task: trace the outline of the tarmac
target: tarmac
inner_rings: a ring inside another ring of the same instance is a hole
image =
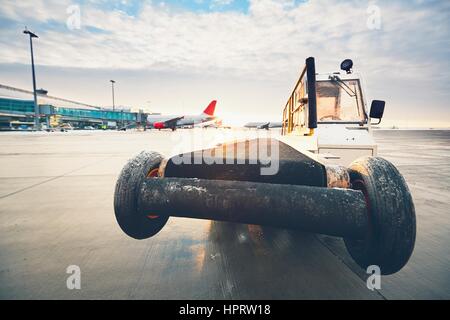
[[[113,196],[117,176],[128,159],[142,150],[154,150],[166,155],[173,151],[174,138],[189,135],[190,130],[179,130],[174,133],[168,131],[124,132],[83,131],[62,133],[0,133],[0,299],[450,299],[450,219],[449,215],[450,167],[450,131],[405,131],[401,130],[375,131],[375,137],[379,145],[379,154],[394,163],[407,180],[415,202],[417,219],[416,247],[409,263],[397,274],[382,277],[380,290],[369,290],[366,284],[367,274],[353,263],[346,251],[341,239],[296,231],[193,219],[171,218],[165,228],[153,238],[139,241],[128,237],[121,231],[114,217]],[[68,290],[66,283],[67,268],[73,264],[81,269],[81,289]],[[208,134],[216,129],[199,129]]]

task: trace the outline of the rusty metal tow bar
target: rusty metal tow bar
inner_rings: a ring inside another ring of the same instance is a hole
[[[141,214],[156,212],[160,215],[204,219],[290,228],[343,237],[350,237],[363,238],[368,226],[368,215],[364,196],[361,191],[346,189],[332,189],[304,186],[272,184],[253,182],[210,180],[190,178],[165,178],[161,179],[148,179],[144,181],[137,197],[137,206]]]

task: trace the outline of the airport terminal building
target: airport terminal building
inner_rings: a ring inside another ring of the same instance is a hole
[[[139,112],[133,112],[128,108],[120,108],[113,110],[109,108],[98,107],[69,100],[48,96],[44,94],[38,94],[38,101],[40,120],[41,125],[45,128],[69,128],[82,129],[86,128],[99,129],[106,129],[129,128],[145,125],[145,120],[147,115],[140,110]],[[29,91],[19,89],[0,85],[0,130],[32,130],[34,125],[35,110],[34,106],[33,93]]]

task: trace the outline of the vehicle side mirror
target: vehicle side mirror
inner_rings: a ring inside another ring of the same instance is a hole
[[[381,119],[382,119],[385,107],[385,101],[379,100],[373,100],[371,104],[370,113],[370,118],[380,119],[378,123],[375,123],[376,125],[380,123],[381,123]]]

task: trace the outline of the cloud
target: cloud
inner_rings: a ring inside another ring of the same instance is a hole
[[[448,6],[445,2],[433,5],[380,3],[382,28],[378,30],[368,30],[367,25],[367,3],[355,2],[332,2],[321,0],[309,3],[296,3],[292,1],[259,0],[250,2],[248,15],[238,12],[211,12],[195,13],[183,10],[171,11],[170,7],[161,7],[158,2],[146,2],[137,16],[131,16],[121,10],[108,10],[103,6],[87,3],[81,6],[81,30],[68,30],[64,24],[69,17],[66,10],[70,3],[58,1],[4,2],[0,10],[2,17],[31,26],[37,25],[41,36],[37,46],[42,53],[39,57],[39,63],[50,66],[76,66],[90,68],[108,68],[135,69],[148,68],[202,71],[217,70],[241,73],[256,73],[276,76],[301,64],[305,56],[314,55],[321,57],[331,68],[331,60],[348,56],[363,60],[370,70],[383,70],[382,66],[395,58],[395,63],[390,67],[403,73],[420,72],[432,72],[441,68],[430,59],[423,59],[432,55],[440,55],[441,61],[448,52],[448,26]],[[4,54],[0,59],[0,63],[21,63],[27,51],[19,50],[27,44],[5,40],[18,37],[17,30],[1,30],[2,39],[0,48]],[[230,4],[232,0],[213,0],[212,4]],[[55,28],[46,28],[52,21]]]

